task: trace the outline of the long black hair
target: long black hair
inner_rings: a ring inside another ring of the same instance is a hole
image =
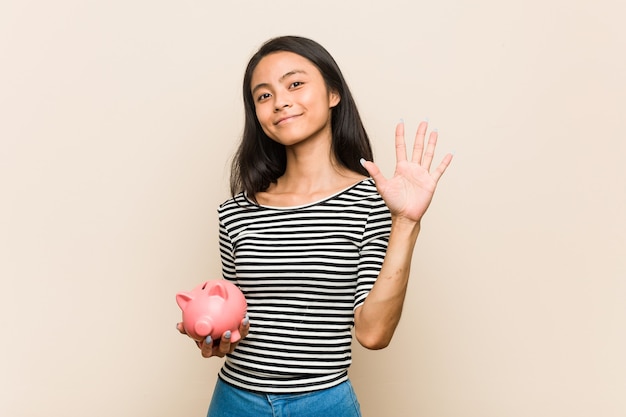
[[[332,142],[332,151],[338,163],[351,170],[367,176],[367,172],[359,162],[360,157],[373,161],[371,145],[350,90],[336,62],[326,49],[313,40],[296,36],[283,36],[271,39],[262,45],[249,61],[244,75],[243,88],[243,95],[245,111],[245,123],[241,142],[232,162],[230,184],[230,192],[234,196],[243,190],[254,201],[256,193],[264,191],[284,173],[286,168],[286,156],[285,147],[271,139],[265,134],[256,116],[255,105],[251,91],[251,81],[254,70],[260,61],[269,54],[281,51],[291,52],[306,58],[318,68],[325,82],[327,89],[338,94],[341,101],[332,109],[331,118]]]

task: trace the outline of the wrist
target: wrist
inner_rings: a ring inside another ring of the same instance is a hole
[[[392,216],[392,233],[397,233],[409,235],[412,235],[416,238],[420,231],[421,227],[421,223],[418,219],[417,221],[400,216]]]
[[[421,219],[420,220],[416,220],[408,218],[403,216],[397,215],[391,215],[392,225],[397,225],[401,227],[414,228],[418,228],[420,227]]]

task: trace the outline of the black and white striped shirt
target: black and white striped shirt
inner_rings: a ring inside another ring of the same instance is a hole
[[[270,207],[256,205],[241,194],[227,201],[218,209],[220,224],[220,248],[224,278],[238,285],[246,297],[251,324],[250,333],[227,358],[219,374],[224,381],[244,389],[268,393],[289,393],[313,391],[337,385],[347,379],[347,370],[351,362],[351,346],[354,309],[363,303],[378,275],[385,255],[391,224],[390,213],[371,179],[366,179],[322,201],[295,207]]]

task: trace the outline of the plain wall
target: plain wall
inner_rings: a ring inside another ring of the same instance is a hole
[[[397,120],[405,119],[410,138],[419,121],[427,117],[440,134],[439,158],[452,150],[456,155],[424,220],[402,321],[390,348],[372,353],[356,346],[351,374],[366,417],[626,416],[626,169],[622,163],[626,148],[626,7],[618,0],[588,2],[467,0],[362,2],[356,0],[291,3],[276,1],[8,1],[0,5],[0,108],[0,415],[8,417],[89,416],[175,417],[205,415],[220,360],[202,360],[193,343],[174,330],[181,315],[173,295],[219,275],[216,207],[227,197],[228,165],[242,128],[241,80],[247,59],[268,37],[294,33],[322,42],[340,64],[358,102],[379,163],[390,176],[394,167],[393,132]]]

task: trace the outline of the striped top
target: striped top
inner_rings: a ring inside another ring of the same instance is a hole
[[[272,207],[256,205],[241,194],[225,202],[218,210],[220,225],[219,241],[224,278],[237,284],[246,297],[251,325],[249,334],[226,359],[219,375],[224,381],[241,388],[264,393],[288,393],[305,392],[331,387],[345,381],[351,360],[351,346],[354,309],[362,304],[375,282],[385,256],[391,224],[390,213],[371,179],[366,179],[338,193],[315,203],[293,207]]]

